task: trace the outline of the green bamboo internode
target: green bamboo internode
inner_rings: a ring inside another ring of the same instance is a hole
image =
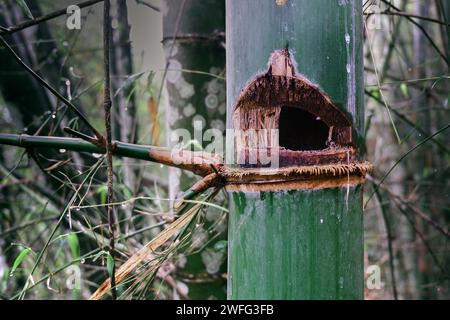
[[[228,299],[362,299],[364,290],[362,196],[362,186],[345,184],[341,186],[311,190],[290,190],[262,191],[230,190],[230,200],[228,252]],[[297,63],[297,70],[309,80],[320,87],[351,120],[354,131],[353,140],[360,152],[363,139],[363,79],[362,56],[362,3],[357,0],[336,1],[322,0],[277,1],[273,0],[227,0],[227,128],[233,128],[233,111],[241,91],[260,72],[266,70],[268,59],[274,51],[288,47]]]

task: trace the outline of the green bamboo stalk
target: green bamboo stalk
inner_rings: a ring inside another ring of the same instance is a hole
[[[11,134],[0,134],[0,144],[28,148],[57,149],[71,151],[85,152],[93,154],[105,154],[105,149],[78,138],[53,137],[41,136],[35,136]],[[150,151],[169,151],[167,148],[139,145],[114,141],[115,147],[113,154],[116,156],[132,158],[141,160],[154,161],[155,159],[150,156]]]
[[[363,299],[363,252],[362,187],[345,187],[314,190],[299,190],[276,192],[231,192],[230,197],[228,271],[228,298],[234,299]],[[363,144],[363,118],[362,19],[362,6],[359,0],[334,1],[324,0],[273,1],[227,0],[227,127],[231,129],[234,103],[244,85],[256,74],[264,69],[272,51],[289,46],[298,64],[298,71],[317,84],[330,96],[337,106],[352,116],[358,146],[361,151]]]
[[[150,161],[189,171],[200,176],[205,176],[213,173],[212,165],[222,165],[222,159],[216,155],[203,152],[199,153],[182,150],[133,144],[116,141],[112,141],[112,152],[114,156],[126,157],[136,159]],[[7,134],[0,134],[0,144],[21,147],[29,149],[59,149],[60,152],[71,151],[85,152],[92,153],[94,157],[99,157],[106,152],[105,148],[97,146],[97,145],[78,138],[72,138]]]
[[[203,141],[194,131],[202,134],[205,130],[213,128],[223,131],[225,129],[226,107],[225,101],[226,93],[224,76],[225,70],[225,51],[224,42],[225,20],[225,0],[168,0],[166,4],[166,13],[163,20],[164,48],[166,54],[167,68],[166,84],[169,95],[169,103],[166,110],[168,131],[171,132],[177,129],[183,129],[188,130],[192,137],[198,142],[197,146],[206,147],[211,141]],[[193,299],[206,299],[212,297],[222,299],[226,298],[224,281],[216,281],[209,283],[189,283],[189,297]],[[185,190],[193,184],[192,176],[189,172],[169,169],[169,197],[175,199],[181,190]],[[179,271],[191,274],[195,277],[205,273],[205,264],[202,260],[202,254],[211,249],[220,237],[213,241],[204,240],[210,243],[204,251],[189,256],[186,266]],[[225,272],[224,264],[221,269],[216,272]],[[203,129],[194,127],[199,124],[203,125]],[[184,198],[193,196],[189,191]],[[206,222],[205,229],[211,223]]]

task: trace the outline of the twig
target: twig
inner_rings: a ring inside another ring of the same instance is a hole
[[[160,12],[160,8],[154,5],[143,0],[136,0],[136,1],[137,4],[141,4],[150,8],[158,12]]]
[[[424,235],[415,225],[414,221],[402,207],[400,203],[394,202],[396,206],[403,215],[414,230],[414,231],[419,237],[427,249],[437,267],[441,270],[440,271],[445,278],[448,279],[449,277],[446,270],[442,265],[436,255],[427,241]]]
[[[436,51],[438,53],[448,66],[450,66],[450,63],[446,55],[443,53],[441,51],[434,41],[425,29],[418,23],[412,18],[409,16],[405,16],[406,19],[412,23],[418,28],[421,30],[424,35],[425,36]],[[402,11],[391,3],[385,0],[380,0],[384,3],[397,12],[401,12]]]
[[[415,129],[420,133],[424,135],[428,134],[420,127],[415,124],[406,117],[406,116],[399,112],[395,109],[391,107],[390,110],[401,120],[411,127]],[[444,145],[439,141],[434,138],[430,140],[437,145],[440,149],[446,153],[450,152],[450,150]],[[372,93],[369,90],[365,89],[365,94],[376,101],[378,103],[382,105],[384,105],[383,101]]]
[[[58,17],[67,14],[67,8],[58,10],[49,14],[21,23],[15,26],[5,27],[0,27],[0,35],[11,34],[16,32],[41,23]],[[75,5],[81,9],[105,0],[91,0],[83,2]]]
[[[12,227],[3,231],[0,233],[0,237],[4,237],[8,234],[14,232],[16,232],[22,229],[24,229],[28,227],[36,225],[37,223],[41,223],[53,220],[57,220],[59,217],[59,215],[54,215],[48,217],[36,219],[20,225]]]
[[[190,171],[199,176],[206,176],[214,171],[211,166],[219,167],[223,166],[223,158],[217,155],[201,151],[197,152],[159,147],[139,145],[114,141],[113,143],[114,147],[112,151],[115,156],[126,157],[158,163]],[[15,146],[24,148],[37,149],[35,148],[60,149],[82,152],[87,152],[93,154],[105,154],[105,148],[77,138],[38,136],[7,134],[0,134],[0,144]]]
[[[417,144],[398,159],[394,164],[388,171],[380,180],[378,184],[374,186],[375,190],[382,184],[389,175],[397,166],[404,159],[410,154],[421,146],[428,141],[433,139],[433,138],[446,130],[450,127],[450,122],[442,128],[423,140]],[[364,206],[364,208],[374,195],[375,191],[368,197],[368,198]]]
[[[4,38],[0,36],[0,42],[13,56],[20,65],[42,85],[47,89],[55,96],[62,101],[65,105],[73,110],[77,115],[88,127],[95,135],[99,141],[103,141],[104,139],[102,135],[91,125],[87,119],[78,109],[75,105],[63,96],[27,65],[16,53],[9,45],[4,39]]]
[[[389,9],[381,12],[372,12],[366,13],[363,15],[369,16],[377,14],[407,17],[431,22],[446,26],[450,26],[450,24],[447,23],[440,20],[424,16],[417,15],[399,11],[400,12],[394,12]]]
[[[183,193],[182,197],[176,200],[174,204],[174,209],[179,209],[187,200],[191,200],[199,194],[212,187],[216,187],[221,184],[221,176],[218,172],[216,173],[212,173],[206,176],[202,179],[196,182],[193,186]],[[214,166],[211,167],[215,170]]]
[[[68,127],[64,127],[63,130],[65,132],[73,136],[81,139],[98,146],[99,147],[103,147],[103,145],[99,144],[98,140],[93,137],[92,137]]]
[[[385,107],[395,134],[397,141],[400,145],[401,141],[400,137],[394,121],[391,114],[390,109],[390,108],[387,102],[387,98],[385,97],[382,89],[381,88],[380,80],[377,69],[375,61],[375,59],[372,47],[372,43],[368,37],[368,44],[370,55],[372,60],[375,73],[375,77],[377,82],[377,84],[381,98],[382,101]]]
[[[61,213],[56,224],[52,230],[49,237],[41,251],[39,253],[29,274],[29,279],[32,277],[42,259],[44,254],[62,222],[66,214],[76,199],[80,191],[83,187],[86,182],[90,179],[93,174],[95,174],[96,170],[102,163],[104,159],[100,159],[91,169],[77,189],[72,195],[70,199]],[[29,280],[25,284],[19,295],[19,299],[24,299],[26,293],[28,289]]]
[[[196,215],[196,214],[202,206],[198,203],[184,213],[168,227],[163,231],[161,232],[143,247],[135,253],[123,264],[119,267],[117,274],[117,279],[118,283],[122,282],[128,275],[131,272],[144,260],[150,256],[153,255],[156,250],[170,239],[173,235],[177,233],[188,225]],[[103,282],[91,296],[89,300],[98,300],[113,287],[109,278]]]
[[[397,288],[396,283],[394,264],[394,255],[393,251],[392,244],[393,237],[390,224],[390,221],[386,211],[382,200],[381,193],[380,191],[376,189],[375,192],[377,198],[380,206],[386,230],[387,236],[389,259],[391,278],[394,300],[398,300]]]
[[[110,0],[104,0],[103,28],[104,60],[104,103],[105,117],[106,139],[107,178],[107,200],[108,204],[107,209],[109,236],[109,252],[113,262],[110,277],[112,299],[116,301],[117,295],[115,277],[115,261],[114,259],[115,253],[114,210],[114,206],[112,206],[114,196],[113,185],[113,163],[112,159],[113,153],[111,122],[111,109],[112,105],[111,96],[110,61],[111,24],[110,17]]]
[[[439,223],[435,221],[428,215],[421,210],[415,207],[408,201],[396,194],[392,192],[386,187],[382,187],[388,194],[391,198],[393,198],[394,203],[396,203],[399,205],[405,206],[409,208],[412,213],[416,214],[420,218],[426,222],[439,232],[446,237],[450,239],[450,232],[445,229]],[[377,185],[376,184],[375,180],[371,177],[367,179],[371,181],[373,185]]]

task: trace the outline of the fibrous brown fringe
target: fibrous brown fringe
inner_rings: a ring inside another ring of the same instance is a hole
[[[305,179],[317,177],[336,177],[345,176],[349,174],[354,175],[358,175],[364,177],[366,173],[370,173],[373,169],[373,165],[367,161],[362,163],[357,162],[345,164],[336,164],[312,166],[298,166],[279,168],[275,169],[269,168],[249,169],[227,168],[224,173],[224,177],[228,183],[232,183],[245,182],[263,180],[273,180],[290,178]]]
[[[229,169],[224,175],[227,182],[225,187],[229,191],[247,191],[251,192],[266,191],[275,191],[301,189],[315,189],[332,188],[359,184],[363,183],[366,174],[373,170],[373,165],[368,162],[358,163],[354,163],[312,166],[302,166],[273,169]]]

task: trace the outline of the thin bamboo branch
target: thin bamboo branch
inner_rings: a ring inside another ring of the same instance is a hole
[[[399,112],[395,109],[391,107],[390,109],[398,118],[411,127],[415,129],[420,133],[424,135],[428,134],[420,127],[416,124],[409,120],[406,116]],[[438,140],[432,137],[431,141],[437,145],[443,152],[448,153],[450,150]],[[383,101],[368,90],[365,90],[365,94],[376,101],[378,103],[382,105],[384,105]]]
[[[389,188],[385,187],[381,187],[393,201],[395,203],[409,209],[413,213],[426,222],[436,230],[446,237],[450,239],[450,231],[447,230],[437,222],[424,212],[417,207],[413,206],[411,202],[406,200],[398,195],[392,192]],[[373,184],[374,186],[377,185],[377,181],[376,181],[371,177],[368,178]]]
[[[405,18],[421,30],[421,31],[428,40],[432,46],[449,67],[450,63],[447,57],[439,48],[435,42],[426,30],[419,23],[409,16],[405,16]],[[382,0],[384,3],[397,12],[402,12],[399,8],[395,6],[391,3],[385,0]]]
[[[211,173],[198,181],[183,194],[183,196],[175,201],[174,206],[175,209],[179,209],[187,200],[192,200],[196,196],[200,194],[210,188],[214,186],[220,185],[221,177],[219,173]]]
[[[142,0],[136,0],[136,3],[139,4],[146,6],[154,10],[155,11],[160,12],[160,8],[146,1]]]
[[[113,141],[113,155],[123,157],[127,157],[142,160],[150,161],[171,166],[190,171],[200,176],[205,176],[214,172],[210,165],[218,166],[222,165],[223,161],[221,157],[216,155],[204,152],[194,152],[182,150],[140,145]],[[0,134],[0,144],[8,145],[26,148],[36,148],[59,149],[97,154],[103,154],[107,151],[103,148],[78,138],[52,137],[9,134]]]
[[[21,23],[15,26],[5,27],[0,27],[0,35],[12,34],[19,31],[41,23],[67,14],[67,8],[63,8],[65,9],[58,10],[46,15]],[[80,9],[86,7],[93,5],[100,2],[105,0],[89,0],[76,4]]]
[[[404,17],[413,18],[426,21],[435,23],[446,26],[450,26],[450,24],[447,23],[440,20],[424,16],[417,15],[399,11],[395,12],[388,10],[390,9],[377,13],[372,12],[363,14],[369,16],[376,14],[388,15],[395,16],[400,16]]]
[[[59,99],[68,107],[74,111],[77,115],[90,129],[95,135],[99,141],[99,143],[103,143],[104,139],[102,135],[92,126],[88,120],[78,109],[74,104],[63,96],[55,89],[49,84],[24,62],[0,35],[0,42],[10,53],[23,68],[32,76],[43,86],[50,91],[53,95]]]
[[[391,278],[392,287],[394,300],[398,300],[398,296],[397,289],[395,274],[394,263],[395,258],[392,243],[394,237],[392,233],[390,221],[382,198],[380,190],[375,190],[375,193],[380,206],[381,211],[386,231],[387,235],[387,241],[389,257],[389,261]]]
[[[117,294],[115,278],[115,261],[114,257],[115,253],[115,236],[114,225],[115,221],[114,214],[114,206],[110,205],[114,202],[113,179],[113,161],[112,159],[113,153],[111,121],[111,110],[112,106],[111,93],[110,64],[110,52],[111,32],[110,9],[110,0],[104,0],[103,25],[103,32],[104,76],[104,105],[105,115],[106,141],[107,176],[107,203],[108,201],[107,211],[109,235],[109,253],[112,259],[112,265],[110,277],[111,287],[111,295],[113,300],[117,300]]]
[[[378,189],[380,186],[395,168],[407,157],[413,152],[424,144],[449,128],[450,128],[450,122],[443,127],[431,135],[421,141],[413,147],[410,149],[397,160],[392,167],[388,170],[374,187],[374,190]],[[369,202],[375,193],[375,190],[368,198],[364,206],[365,208],[368,202]]]

